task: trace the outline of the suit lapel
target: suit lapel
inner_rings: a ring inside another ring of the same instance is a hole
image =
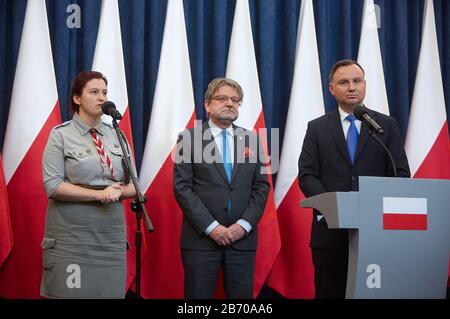
[[[233,125],[234,135],[234,143],[233,147],[234,149],[233,168],[231,181],[233,181],[242,163],[238,163],[238,161],[237,159],[240,154],[236,153],[238,152],[237,146],[239,137],[240,139],[244,138],[240,135],[240,130],[236,130],[237,126]]]
[[[220,153],[219,151],[218,153],[218,147],[214,140],[214,138],[211,132],[211,130],[209,134],[208,133],[209,138],[207,139],[203,139],[202,137],[203,145],[203,151],[210,143],[214,143],[215,147],[212,152],[213,152],[214,161],[214,165],[224,180],[229,183],[228,179],[222,160]],[[210,129],[210,128],[207,121],[203,125],[203,136],[205,136],[205,131]]]
[[[360,133],[358,138],[358,142],[355,157],[355,164],[358,159],[361,153],[366,145],[369,138],[368,128],[365,122],[362,122],[361,124],[361,128]],[[375,115],[371,113],[369,114],[372,118],[376,119],[376,115]]]
[[[342,126],[338,109],[336,108],[335,110],[327,114],[327,121],[330,131],[331,135],[334,139],[342,155],[346,160],[350,166],[352,165],[349,157]]]

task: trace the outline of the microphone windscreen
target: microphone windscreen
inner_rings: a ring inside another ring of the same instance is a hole
[[[359,105],[354,108],[353,113],[358,120],[362,120],[362,116],[367,113],[367,108],[362,105]]]
[[[102,108],[102,112],[107,115],[111,115],[112,110],[115,110],[116,108],[116,107],[114,103],[110,101],[107,101],[103,103]]]

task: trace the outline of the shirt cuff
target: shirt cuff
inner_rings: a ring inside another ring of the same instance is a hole
[[[219,225],[221,225],[215,220],[214,222],[209,225],[205,231],[205,233],[208,237],[209,235],[212,231],[213,229]]]
[[[243,227],[247,233],[247,234],[251,232],[252,228],[252,226],[247,221],[243,219],[239,219],[236,223]]]

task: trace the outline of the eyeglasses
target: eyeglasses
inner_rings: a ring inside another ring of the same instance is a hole
[[[230,99],[232,103],[240,105],[242,104],[242,100],[238,97],[230,97],[223,95],[218,95],[220,96],[211,97],[211,100],[215,100],[221,103],[225,103],[226,102]]]

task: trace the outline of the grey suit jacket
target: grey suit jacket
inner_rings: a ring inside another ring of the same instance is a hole
[[[215,220],[225,227],[233,224],[239,219],[245,219],[252,227],[252,231],[243,238],[233,244],[233,248],[240,250],[256,250],[258,234],[257,225],[264,211],[270,187],[268,181],[267,175],[261,173],[265,158],[259,154],[260,143],[258,138],[253,132],[234,126],[234,162],[231,182],[229,182],[218,151],[207,122],[202,125],[203,126],[187,130],[179,135],[175,160],[173,182],[175,198],[183,212],[183,217],[181,237],[181,248],[207,250],[212,250],[221,248],[205,233],[206,228]],[[212,154],[213,160],[202,155]],[[228,204],[231,200],[231,210],[228,214]],[[250,143],[251,139],[257,143]]]

